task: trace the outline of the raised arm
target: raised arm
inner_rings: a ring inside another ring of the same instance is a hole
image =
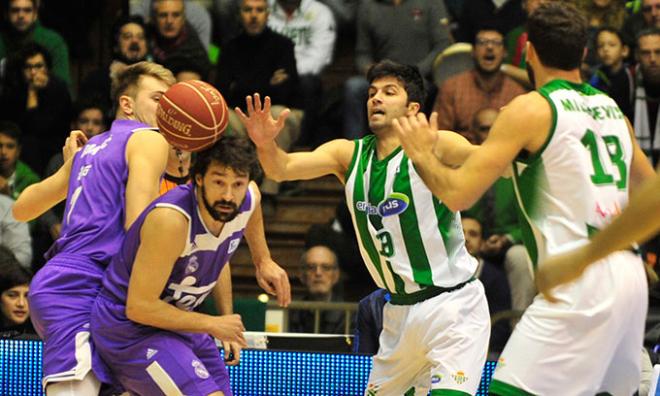
[[[74,130],[68,136],[62,149],[63,154],[64,164],[52,175],[40,182],[30,185],[22,192],[12,208],[12,213],[15,219],[22,222],[30,221],[40,216],[66,198],[69,179],[72,167],[73,158],[77,152],[82,148],[87,141],[86,137],[82,131]]]
[[[300,153],[287,153],[280,148],[275,141],[275,138],[282,128],[285,120],[289,113],[288,109],[282,112],[276,120],[272,118],[270,110],[270,98],[266,97],[262,106],[259,94],[255,94],[254,99],[250,96],[246,97],[248,115],[246,115],[238,108],[234,109],[244,125],[251,140],[255,143],[260,162],[267,176],[276,181],[310,179],[330,174],[334,174],[343,182],[345,172],[348,168],[354,148],[354,143],[343,139],[334,140],[322,145],[312,152]]]
[[[256,207],[247,224],[244,234],[249,247],[252,259],[256,269],[256,276],[258,284],[268,293],[277,297],[278,304],[283,307],[288,306],[291,301],[291,291],[290,282],[286,271],[279,266],[272,258],[266,242],[263,221],[263,216],[260,201],[260,194],[258,188],[254,182],[251,182],[250,189],[254,194],[255,203]]]
[[[167,163],[169,147],[163,135],[151,130],[142,130],[134,133],[130,138],[127,145],[126,152],[129,173],[126,188],[126,208],[125,229],[128,229],[141,213],[159,194],[160,180],[165,170]]]
[[[141,230],[141,242],[136,255],[129,283],[126,310],[127,317],[136,323],[176,332],[185,332],[208,333],[223,341],[236,342],[246,346],[242,333],[244,329],[239,315],[213,316],[195,312],[184,311],[160,299],[176,261],[183,251],[187,239],[188,219],[178,211],[170,208],[155,208],[146,217]]]
[[[594,236],[588,244],[579,248],[566,253],[548,258],[539,268],[536,275],[537,288],[551,301],[555,301],[550,292],[554,287],[571,281],[579,277],[590,264],[603,258],[616,251],[625,249],[636,242],[641,243],[647,240],[660,230],[660,176],[656,176],[642,185],[634,195],[625,209],[614,221]]]
[[[523,148],[531,152],[537,151],[545,141],[550,128],[552,114],[549,104],[537,93],[530,93],[516,98],[505,108],[500,113],[492,128],[488,138],[482,145],[468,153],[468,157],[460,168],[454,169],[446,164],[445,153],[450,153],[442,145],[436,144],[438,135],[437,131],[427,120],[424,114],[397,119],[393,122],[403,148],[414,164],[415,168],[431,191],[453,211],[461,210],[471,207],[477,200],[508,168],[511,163]],[[524,125],[520,119],[528,120]]]

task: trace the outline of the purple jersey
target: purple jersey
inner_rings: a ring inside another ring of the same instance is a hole
[[[134,132],[145,129],[154,129],[137,121],[129,120],[116,120],[109,131],[91,138],[83,148],[76,154],[72,166],[62,227],[61,236],[46,254],[49,259],[60,253],[65,253],[87,257],[105,266],[120,248],[124,235],[125,211],[125,193],[128,176],[128,166],[126,158],[126,150],[127,142]]]
[[[248,188],[245,199],[239,207],[239,214],[231,221],[224,224],[220,235],[216,237],[208,231],[200,215],[194,185],[182,185],[170,191],[153,202],[140,216],[130,228],[120,251],[112,260],[105,274],[101,295],[113,302],[125,305],[129,280],[136,254],[140,244],[140,232],[144,221],[149,212],[156,207],[165,207],[180,211],[189,221],[188,236],[184,250],[175,263],[165,288],[161,295],[161,299],[181,309],[190,311],[200,304],[211,292],[223,267],[229,260],[238,247],[247,224],[254,209],[253,192]]]

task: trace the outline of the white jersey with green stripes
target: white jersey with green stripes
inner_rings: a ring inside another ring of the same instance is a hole
[[[360,251],[370,273],[378,286],[397,294],[410,294],[428,286],[451,287],[471,279],[478,262],[466,251],[459,213],[451,211],[431,193],[415,170],[412,163],[400,147],[382,160],[377,160],[375,136],[370,135],[356,141],[353,158],[346,174],[346,198],[356,232]]]
[[[533,263],[542,262],[546,255],[559,253],[585,243],[593,233],[609,223],[613,216],[617,215],[628,202],[629,172],[632,159],[633,146],[624,116],[614,100],[587,84],[577,84],[562,80],[554,80],[537,90],[551,105],[553,123],[547,140],[542,148],[533,155],[519,158],[513,165],[515,189],[522,215],[523,238]]]

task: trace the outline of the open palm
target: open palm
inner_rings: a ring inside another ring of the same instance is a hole
[[[255,92],[254,96],[246,96],[247,115],[241,111],[238,107],[235,110],[242,124],[244,125],[251,140],[259,147],[269,143],[273,141],[283,127],[284,123],[290,112],[289,108],[285,110],[274,120],[271,114],[271,99],[266,95],[263,106],[259,94]]]

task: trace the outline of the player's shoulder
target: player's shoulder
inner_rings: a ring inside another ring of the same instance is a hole
[[[506,115],[514,116],[519,119],[525,119],[531,122],[538,120],[544,120],[552,118],[552,109],[550,104],[546,98],[537,91],[532,91],[527,93],[517,96],[501,109],[505,116]]]
[[[128,140],[127,149],[127,155],[129,159],[133,156],[144,156],[148,157],[157,156],[167,156],[169,146],[164,136],[155,130],[146,128],[134,131]]]
[[[156,230],[160,233],[168,233],[187,232],[189,219],[184,210],[173,205],[157,205],[152,208],[146,217],[143,225],[143,229],[152,230]]]

